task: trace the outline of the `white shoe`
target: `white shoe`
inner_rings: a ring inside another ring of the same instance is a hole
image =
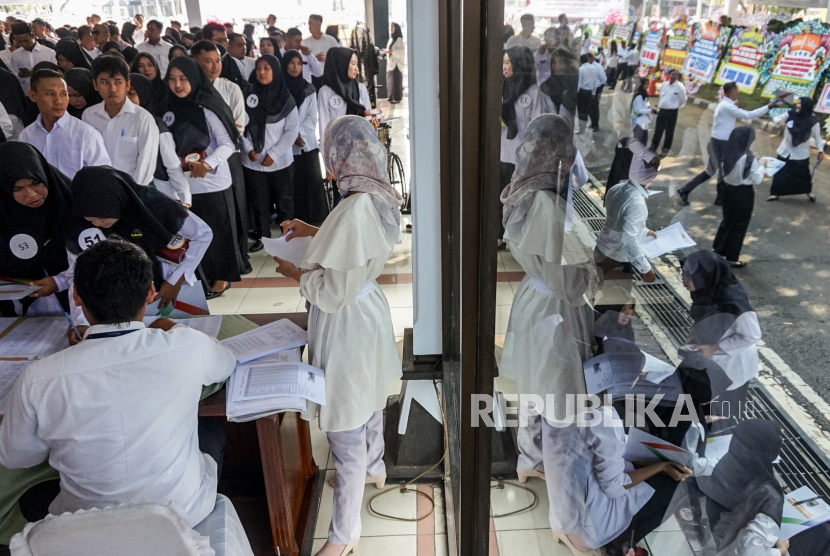
[[[357,551],[358,543],[360,541],[356,541],[347,545],[338,545],[331,543],[327,540],[322,548],[317,552],[315,556],[346,556],[346,555]]]
[[[575,556],[606,556],[606,551],[602,547],[586,552],[578,550],[568,538],[565,534],[559,533],[556,531],[552,531],[554,540],[555,542],[565,544]]]
[[[364,484],[374,484],[378,490],[383,490],[385,487],[385,483],[387,476],[386,474],[376,477],[367,477]],[[328,484],[333,487],[335,486],[335,476],[333,476],[327,480]]]
[[[545,475],[543,469],[542,471],[536,470],[528,471],[517,468],[516,471],[517,471],[518,479],[520,484],[525,484],[529,478],[534,477],[546,480]]]

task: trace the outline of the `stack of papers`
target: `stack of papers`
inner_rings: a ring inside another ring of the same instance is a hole
[[[265,416],[287,411],[305,413],[308,400],[321,405],[325,405],[325,382],[322,370],[300,362],[300,348],[295,348],[267,356],[245,364],[239,364],[227,382],[226,415],[229,421],[240,422],[253,420]]]
[[[780,169],[784,167],[785,162],[773,157],[762,157],[760,161],[766,161],[765,176],[770,177],[774,176]]]
[[[19,300],[40,289],[43,286],[32,286],[22,283],[4,280],[0,280],[0,301],[10,301]]]
[[[41,359],[69,347],[67,336],[68,323],[64,316],[58,317],[42,317],[25,319],[8,331],[0,343],[0,359]]]
[[[221,341],[237,357],[237,366],[226,384],[226,415],[229,421],[248,421],[289,410],[305,414],[308,401],[324,406],[326,398],[324,373],[321,369],[302,363],[299,348],[307,343],[307,332],[286,318]]]
[[[801,487],[787,495],[784,502],[783,515],[779,536],[783,540],[787,540],[800,533],[830,520],[830,506],[823,499],[818,496],[808,487]]]
[[[662,393],[661,403],[674,403],[682,392],[682,388],[673,366],[643,352],[609,352],[587,360],[583,365],[587,394],[596,395],[605,391],[615,399],[623,398],[627,395],[644,395],[648,400]]]
[[[32,361],[0,361],[0,414],[5,414],[7,400],[12,387],[19,376],[23,371]]]
[[[651,236],[647,236],[640,241],[640,246],[645,255],[650,259],[656,258],[664,254],[677,250],[696,246],[695,242],[685,230],[679,221],[657,232],[657,239]]]

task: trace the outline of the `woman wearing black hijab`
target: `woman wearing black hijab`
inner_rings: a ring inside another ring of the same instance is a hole
[[[168,60],[172,60],[173,58],[183,56],[187,57],[188,53],[187,49],[181,45],[175,45],[171,47],[168,53]]]
[[[567,50],[563,48],[557,48],[550,54],[551,76],[540,84],[540,89],[543,94],[542,100],[544,112],[559,115],[565,118],[573,125],[576,112],[576,101],[578,90],[578,74],[577,59]]]
[[[516,151],[524,138],[526,129],[531,120],[543,113],[543,103],[536,80],[533,53],[528,47],[516,46],[505,51],[503,61],[504,80],[502,97],[501,118],[500,184],[503,189],[509,185],[515,168],[516,158]],[[501,226],[500,240],[503,232],[503,226]]]
[[[644,145],[648,145],[648,132],[652,116],[652,110],[648,101],[649,97],[646,85],[646,81],[641,79],[632,99],[631,110],[632,136],[638,141]]]
[[[813,136],[818,152],[818,162],[823,159],[825,142],[822,137],[821,126],[813,114],[814,102],[811,98],[806,96],[800,98],[795,107],[775,120],[784,131],[784,137],[777,151],[778,158],[786,164],[774,174],[770,194],[766,201],[776,201],[780,196],[806,194],[811,202],[815,202],[816,198],[812,191],[812,174],[810,170],[810,154],[809,137]]]
[[[69,114],[81,120],[84,110],[103,101],[94,87],[92,74],[89,70],[80,68],[74,68],[65,72],[64,79],[67,84],[69,96],[69,103],[68,110]]]
[[[402,69],[405,59],[405,54],[404,43],[400,25],[396,23],[392,22],[390,28],[391,34],[387,48],[387,75],[388,101],[392,104],[399,103],[402,99],[403,84],[402,81]]]
[[[154,104],[156,111],[151,113],[155,116],[160,116],[166,99],[169,93],[168,88],[163,79],[156,61],[152,55],[145,53],[141,53],[136,56],[131,65],[131,73],[138,73],[143,75],[151,81],[154,90],[155,102]]]
[[[133,34],[136,29],[136,25],[130,21],[126,21],[122,26],[121,31],[121,40],[130,45],[135,46],[135,40]]]
[[[185,208],[189,208],[192,202],[188,181],[183,172],[180,159],[176,153],[176,148],[172,133],[162,119],[156,115],[155,119],[159,132],[159,154],[152,184],[160,191],[169,197],[180,202]],[[153,85],[145,76],[137,73],[130,73],[130,88],[128,95],[130,101],[151,113],[156,111],[156,103]]]
[[[170,61],[166,78],[170,90],[162,118],[169,127],[175,141],[177,154],[182,161],[182,169],[186,168],[192,200],[191,210],[206,222],[214,233],[214,238],[202,262],[202,268],[208,280],[212,282],[210,297],[219,296],[230,287],[230,282],[240,281],[239,269],[244,266],[238,245],[235,200],[231,189],[232,181],[227,159],[238,149],[243,147],[231,110],[213,86],[204,71],[191,58],[179,57]]]
[[[352,49],[340,47],[332,47],[326,54],[326,58],[324,66],[323,85],[318,92],[318,124],[321,152],[324,148],[324,135],[329,122],[338,117],[345,115],[352,115],[363,116],[368,115],[371,108],[371,102],[365,85],[357,81],[359,71],[357,53]]]
[[[746,263],[739,261],[742,246],[751,218],[754,205],[755,193],[754,186],[760,184],[765,174],[766,161],[758,162],[750,149],[755,137],[755,129],[750,126],[741,126],[733,130],[725,147],[721,161],[722,169],[720,173],[722,178],[717,190],[722,191],[723,219],[718,229],[713,245],[714,251],[724,257],[734,269],[745,267]]]
[[[0,312],[4,316],[53,313],[59,314],[70,309],[67,293],[69,283],[67,250],[70,246],[70,237],[76,237],[81,227],[73,226],[71,197],[68,178],[50,165],[36,149],[27,143],[11,141],[0,144],[0,276],[28,280],[43,287],[19,302],[0,302]]]
[[[242,157],[245,175],[246,189],[253,217],[252,226],[258,242],[263,237],[270,238],[271,205],[276,203],[277,223],[294,219],[293,184],[293,153],[292,146],[299,134],[299,117],[294,98],[286,85],[282,69],[276,57],[267,54],[258,59],[249,80],[251,89],[246,99],[248,122],[243,138],[246,155]]]
[[[317,95],[315,87],[303,78],[303,57],[298,51],[290,50],[285,53],[283,68],[286,85],[297,106],[299,121],[299,131],[293,146],[294,169],[293,190],[295,218],[311,224],[322,223],[329,211],[323,185],[316,131],[317,117]]]
[[[55,46],[55,52],[58,64],[65,71],[75,68],[91,69],[92,60],[88,53],[81,46],[78,42],[70,38],[66,38],[57,42]]]
[[[211,242],[213,233],[207,224],[178,203],[152,188],[136,184],[130,175],[108,166],[82,168],[72,180],[72,194],[75,201],[73,214],[91,226],[80,234],[79,247],[84,249],[110,235],[117,235],[141,247],[154,263],[154,280],[162,308],[175,301],[183,284],[193,285],[197,280],[196,271]],[[184,253],[170,254],[184,248]],[[170,260],[178,260],[174,265]]]

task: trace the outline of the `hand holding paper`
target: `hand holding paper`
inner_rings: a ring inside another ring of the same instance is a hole
[[[286,241],[290,234],[277,239],[265,238],[261,238],[266,252],[273,256],[278,257],[287,261],[298,267],[301,263],[307,249],[312,240],[312,237],[300,237],[294,238],[290,241]]]
[[[657,237],[647,236],[640,241],[640,246],[643,252],[649,259],[653,259],[665,254],[676,250],[696,246],[695,242],[685,230],[679,221],[657,232]]]

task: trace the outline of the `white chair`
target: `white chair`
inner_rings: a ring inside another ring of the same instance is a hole
[[[23,531],[12,538],[10,548],[11,556],[113,556],[145,556],[149,554],[162,554],[166,556],[254,556],[235,510],[227,497],[217,494],[217,501],[213,512],[193,529],[172,502],[147,503],[78,511],[57,516],[50,515],[38,522],[27,524]]]

